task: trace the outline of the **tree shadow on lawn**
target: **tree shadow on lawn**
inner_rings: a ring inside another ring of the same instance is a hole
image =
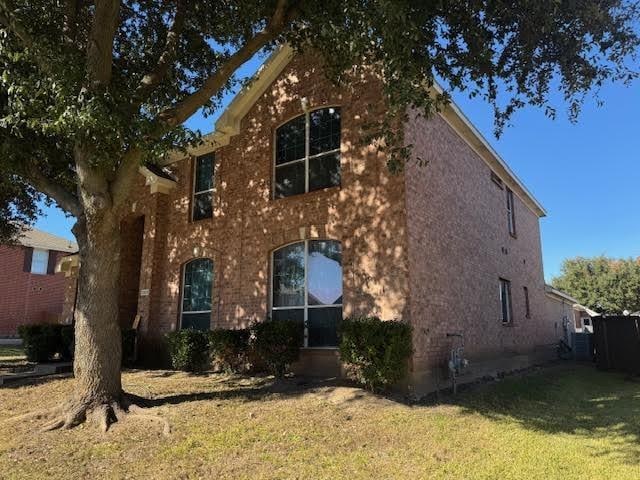
[[[554,368],[530,375],[508,378],[498,383],[481,385],[467,390],[457,397],[449,397],[443,402],[461,407],[465,413],[478,413],[485,417],[498,422],[515,422],[530,430],[552,434],[568,434],[594,440],[605,439],[608,447],[594,446],[589,452],[594,455],[607,456],[618,456],[627,463],[640,465],[640,381],[627,378],[622,374],[599,371],[590,366],[577,365],[561,368]]]

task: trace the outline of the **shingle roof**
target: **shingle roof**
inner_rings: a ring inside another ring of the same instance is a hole
[[[58,236],[53,235],[43,231],[31,228],[25,231],[22,236],[18,239],[18,243],[24,246],[64,252],[73,253],[78,251],[78,246],[75,242]]]

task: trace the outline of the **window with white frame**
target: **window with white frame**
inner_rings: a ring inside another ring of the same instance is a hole
[[[32,255],[31,268],[31,274],[47,275],[49,256],[49,251],[44,249],[33,249]]]
[[[509,232],[512,236],[516,237],[516,225],[515,212],[514,195],[512,189],[506,188],[506,198],[508,221],[508,226]]]
[[[275,149],[274,198],[281,198],[334,186],[339,186],[341,182],[340,159],[341,124],[339,107],[328,107],[311,111],[297,117],[278,128],[276,132]]]
[[[512,323],[512,319],[513,313],[512,307],[511,286],[510,281],[504,279],[500,279],[500,293],[501,315],[501,319],[502,323],[506,325]]]
[[[338,343],[338,326],[342,318],[342,276],[341,245],[339,241],[325,240],[309,240],[287,245],[273,252],[272,259],[272,321],[289,320],[299,322],[300,328],[304,330],[304,347],[335,347]]]
[[[181,323],[181,329],[210,330],[210,324],[212,305],[213,265],[213,261],[205,258],[199,258],[191,261],[185,264],[183,273],[182,294]]]
[[[195,158],[193,189],[192,208],[192,219],[195,221],[213,217],[213,200],[214,178],[214,167],[215,157],[214,152],[204,155]]]

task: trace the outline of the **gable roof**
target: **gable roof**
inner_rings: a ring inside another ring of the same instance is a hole
[[[251,108],[283,71],[294,56],[294,51],[288,44],[284,44],[273,53],[263,64],[248,84],[234,98],[216,122],[214,132],[204,136],[201,144],[189,150],[190,155],[201,155],[212,151],[222,146],[228,145],[232,137],[240,133],[240,125],[241,121]],[[450,104],[439,114],[470,147],[505,183],[539,218],[547,215],[545,209],[510,168],[484,137],[462,112],[452,99]],[[165,165],[185,158],[185,154],[181,152],[174,152],[165,159]],[[435,85],[434,92],[442,92],[441,86]]]
[[[32,228],[30,228],[23,233],[18,239],[18,244],[27,247],[73,253],[78,251],[78,245],[74,242],[62,237],[57,236],[43,231]]]

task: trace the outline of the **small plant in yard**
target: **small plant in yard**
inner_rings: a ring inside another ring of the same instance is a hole
[[[63,338],[63,325],[51,324],[32,324],[18,326],[18,333],[23,342],[23,347],[28,360],[32,362],[44,362],[51,361],[58,352],[63,359],[67,351]]]
[[[174,369],[192,372],[201,371],[207,368],[209,361],[209,341],[208,332],[206,332],[190,329],[186,329],[173,332],[166,335],[172,366]]]
[[[342,361],[348,364],[355,378],[368,389],[372,391],[384,391],[402,379],[407,374],[408,360],[412,351],[411,326],[395,321],[382,321],[376,317],[357,317],[343,320],[340,330],[340,353]]]
[[[248,329],[217,329],[209,332],[209,344],[212,361],[226,372],[231,373],[242,372],[246,367],[248,363],[248,355],[250,332]]]
[[[252,327],[253,339],[252,347],[257,358],[262,362],[269,372],[278,378],[282,378],[291,364],[298,360],[302,338],[302,331],[301,326],[298,322],[286,320],[282,320],[274,321],[271,320],[257,323]]]

